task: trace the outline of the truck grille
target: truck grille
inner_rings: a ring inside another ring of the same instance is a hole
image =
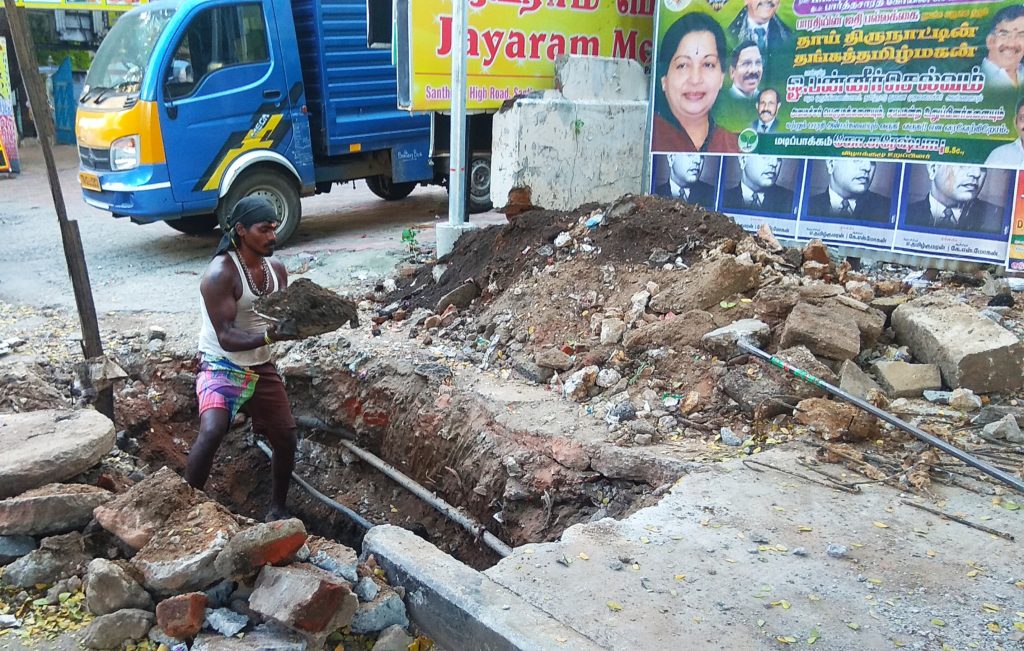
[[[81,162],[84,168],[100,171],[111,171],[109,149],[97,148],[90,148],[79,145],[79,153]]]

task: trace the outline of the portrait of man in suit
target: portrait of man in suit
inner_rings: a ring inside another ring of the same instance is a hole
[[[828,175],[828,185],[825,191],[808,197],[807,212],[809,216],[881,222],[888,222],[890,218],[891,199],[870,190],[874,178],[877,164],[874,160],[838,158],[821,161],[815,161],[815,165],[824,165]]]
[[[779,107],[779,99],[778,92],[770,88],[766,88],[758,93],[756,108],[758,116],[752,123],[750,127],[758,133],[770,133],[775,131],[776,127],[776,119]]]
[[[980,198],[988,173],[987,169],[978,165],[943,164],[929,163],[925,165],[930,185],[928,194],[924,199],[908,204],[905,211],[905,224],[910,226],[938,228],[997,235],[1003,232],[1003,209]]]
[[[695,153],[674,153],[660,157],[667,166],[667,179],[655,187],[655,194],[662,196],[676,198],[685,202],[699,205],[706,208],[713,208],[715,199],[715,189],[712,184],[699,180],[705,168],[705,157]]]
[[[740,155],[735,158],[740,170],[738,185],[730,187],[724,190],[721,203],[723,209],[792,214],[794,192],[777,184],[783,163],[781,157],[766,155]]]
[[[738,42],[753,41],[758,47],[764,59],[768,59],[772,50],[784,46],[792,41],[792,33],[776,15],[780,0],[745,0],[745,7],[739,11],[737,15],[728,28],[729,32]]]
[[[744,41],[732,51],[730,62],[729,73],[732,84],[730,90],[730,95],[737,99],[752,100],[756,97],[763,73],[763,66],[762,57],[759,49],[753,41]]]

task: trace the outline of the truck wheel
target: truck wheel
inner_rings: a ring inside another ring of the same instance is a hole
[[[276,230],[278,246],[284,244],[294,233],[298,227],[301,217],[301,207],[299,195],[293,179],[282,174],[264,169],[245,174],[235,182],[217,207],[217,217],[222,230],[227,229],[227,219],[236,204],[242,199],[249,196],[256,196],[266,199],[273,207],[280,220]]]
[[[380,175],[369,177],[365,179],[367,186],[372,193],[381,198],[390,201],[399,200],[408,196],[415,188],[417,184],[414,182],[394,182],[390,176]]]
[[[467,209],[469,213],[478,213],[485,212],[491,209],[493,205],[490,196],[491,170],[489,157],[475,157],[471,163],[469,181],[469,197]]]
[[[216,214],[208,214],[183,217],[179,219],[165,221],[165,223],[170,227],[179,232],[190,235],[201,235],[209,233],[217,227],[218,223],[218,218]]]

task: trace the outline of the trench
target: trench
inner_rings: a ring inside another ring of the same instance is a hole
[[[323,494],[359,514],[373,525],[390,524],[407,528],[465,564],[482,571],[501,559],[491,548],[382,473],[359,460],[341,445],[339,431],[487,528],[489,532],[511,546],[556,540],[568,526],[605,517],[622,517],[654,502],[654,488],[646,482],[609,478],[558,453],[529,431],[498,423],[477,398],[468,398],[445,382],[402,366],[373,365],[357,368],[342,364],[296,366],[282,363],[296,419],[310,417],[328,423],[335,432],[300,427],[295,472]],[[165,358],[160,362],[141,360],[126,365],[131,381],[117,398],[118,446],[142,460],[148,473],[165,465],[181,474],[198,425],[191,360]],[[247,423],[236,423],[218,450],[205,492],[234,512],[262,521],[270,498],[270,466]],[[365,530],[291,482],[288,507],[313,533],[360,550]]]

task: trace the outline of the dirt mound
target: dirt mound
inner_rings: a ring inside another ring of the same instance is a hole
[[[295,325],[300,338],[309,337],[336,330],[346,323],[350,323],[352,327],[358,327],[357,307],[354,303],[323,287],[306,278],[300,278],[289,285],[286,289],[258,299],[255,308],[257,312],[279,322],[290,321]]]
[[[600,263],[635,263],[650,260],[673,260],[679,254],[686,262],[723,239],[743,237],[743,230],[726,216],[697,206],[661,197],[627,195],[607,205],[587,204],[569,212],[533,210],[514,217],[505,226],[494,226],[471,232],[460,238],[451,254],[438,261],[437,266],[445,266],[445,272],[434,282],[435,265],[424,265],[385,299],[387,303],[397,302],[406,308],[423,307],[433,309],[438,300],[468,280],[475,282],[484,292],[484,298],[504,290],[530,266],[544,264],[570,248],[592,256]]]

